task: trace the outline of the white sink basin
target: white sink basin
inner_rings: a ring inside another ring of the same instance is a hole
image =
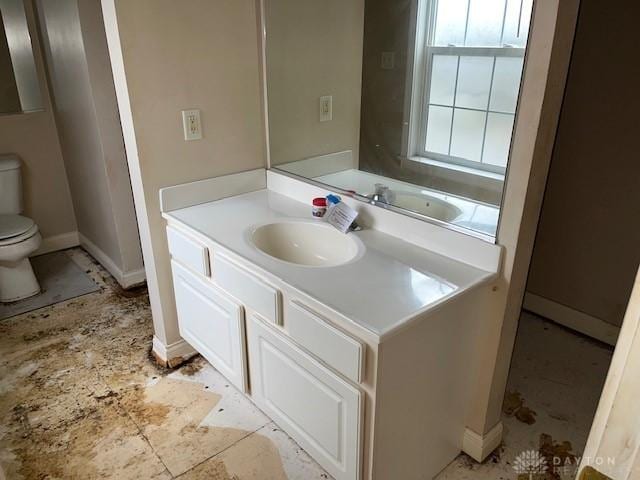
[[[249,236],[249,240],[257,249],[270,256],[283,261],[299,265],[319,267],[337,266],[353,260],[364,251],[364,245],[352,234],[343,234],[328,224],[316,222],[296,221],[282,221],[284,222],[271,223],[253,228]]]
[[[460,215],[462,212],[459,208],[444,200],[425,194],[417,194],[405,192],[395,192],[395,198],[392,204],[420,214],[441,220],[446,222],[450,222]]]

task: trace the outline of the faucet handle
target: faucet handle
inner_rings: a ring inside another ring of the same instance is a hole
[[[375,194],[378,195],[382,195],[386,193],[389,190],[387,186],[381,183],[377,183],[374,185],[375,189]]]

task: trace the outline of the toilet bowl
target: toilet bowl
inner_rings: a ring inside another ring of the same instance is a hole
[[[40,293],[40,287],[34,273],[28,257],[39,248],[42,239],[37,226],[30,218],[19,215],[9,214],[0,216],[0,302],[14,302]]]

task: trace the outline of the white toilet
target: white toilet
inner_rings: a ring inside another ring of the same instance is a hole
[[[22,195],[21,164],[16,155],[0,155],[0,302],[11,302],[35,295],[40,292],[40,287],[34,274],[28,256],[39,248],[42,239],[37,226],[32,219],[19,215],[23,209]]]

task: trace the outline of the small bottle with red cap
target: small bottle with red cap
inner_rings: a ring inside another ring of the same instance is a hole
[[[319,218],[324,216],[327,210],[327,202],[326,198],[322,197],[318,197],[313,199],[312,204],[312,215]]]

